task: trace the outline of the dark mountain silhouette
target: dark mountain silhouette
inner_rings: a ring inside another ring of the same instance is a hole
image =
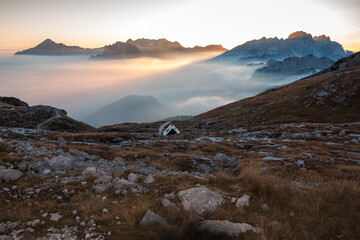
[[[68,46],[62,43],[57,43],[55,42],[50,39],[47,39],[35,47],[33,48],[28,49],[15,53],[15,55],[87,55],[100,53],[102,52],[104,48],[96,48],[92,49],[86,48],[82,48],[78,46]]]

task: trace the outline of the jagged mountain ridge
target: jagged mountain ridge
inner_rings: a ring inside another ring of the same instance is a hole
[[[68,46],[62,43],[57,43],[50,39],[46,39],[35,47],[21,51],[15,53],[15,55],[84,55],[97,54],[102,52],[104,48],[96,48],[92,49],[88,48],[84,48],[77,46]]]
[[[312,55],[309,55],[304,57],[291,57],[287,58],[282,61],[270,60],[265,67],[260,68],[255,70],[252,76],[252,79],[260,79],[258,78],[269,80],[281,80],[287,77],[292,76],[308,75],[313,74],[322,70],[328,68],[334,64],[334,61],[326,57],[318,58]]]
[[[301,31],[290,34],[287,39],[269,38],[263,38],[256,40],[249,41],[230,50],[214,58],[213,61],[228,62],[233,62],[239,64],[257,61],[266,61],[273,59],[281,61],[289,57],[303,57],[311,54],[318,58],[327,57],[335,61],[352,54],[352,52],[345,51],[341,45],[335,41],[331,41],[329,37],[325,36],[312,37],[312,35]]]
[[[172,42],[165,39],[146,39],[145,38],[134,40],[130,39],[125,42],[119,41],[113,44],[108,45],[104,47],[91,49],[77,46],[68,46],[62,43],[57,43],[50,39],[45,40],[36,46],[32,48],[17,52],[15,55],[81,55],[83,54],[92,55],[96,57],[111,58],[127,58],[144,56],[153,57],[163,57],[164,55],[184,53],[216,52],[223,52],[227,50],[220,45],[210,45],[203,47],[196,46],[193,48],[189,48],[183,47],[179,42]]]

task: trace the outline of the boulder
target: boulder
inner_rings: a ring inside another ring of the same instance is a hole
[[[140,225],[141,225],[145,226],[150,225],[161,222],[166,222],[166,219],[158,215],[152,211],[150,210],[148,210],[142,219],[140,223]]]
[[[0,170],[0,180],[7,180],[5,181],[11,180],[15,180],[19,179],[22,175],[22,172],[18,170],[10,169],[3,169],[5,170]]]
[[[178,192],[177,196],[181,201],[183,209],[187,211],[192,211],[198,215],[203,217],[207,215],[216,211],[218,205],[223,204],[223,200],[222,195],[218,193],[210,190],[205,187],[196,187],[198,188],[193,188],[185,190]]]
[[[261,229],[257,228],[245,223],[236,223],[230,222],[226,220],[221,221],[219,220],[205,220],[200,223],[199,230],[209,232],[215,234],[225,234],[232,237],[236,237],[240,235],[241,233],[245,233],[251,231],[255,233],[261,233],[262,231]]]

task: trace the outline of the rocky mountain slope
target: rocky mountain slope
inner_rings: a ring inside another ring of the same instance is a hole
[[[155,121],[162,118],[161,117],[164,113],[164,106],[155,98],[151,96],[145,96],[131,95],[123,98],[116,102],[107,105],[97,111],[83,120],[87,123],[97,127],[127,122],[150,122]]]
[[[336,61],[351,54],[351,52],[345,51],[341,45],[335,41],[331,41],[329,37],[324,36],[314,37],[311,35],[301,31],[290,34],[287,39],[269,38],[261,38],[263,39],[249,41],[232,49],[213,59],[213,61],[228,62],[239,64],[246,64],[246,63],[259,61],[266,62],[269,60],[273,59],[281,61],[289,57],[304,57],[311,54],[317,58],[326,57]]]
[[[97,54],[102,52],[104,48],[96,48],[92,49],[86,48],[82,48],[78,46],[68,46],[62,43],[57,43],[53,41],[50,39],[46,39],[38,45],[32,48],[21,51],[15,53],[15,55],[86,55]]]
[[[266,66],[255,70],[252,76],[252,79],[256,79],[277,80],[281,80],[291,76],[310,75],[330,67],[334,64],[334,61],[326,57],[318,58],[312,55],[309,55],[304,57],[291,57],[287,58],[282,61],[271,60],[267,62]]]
[[[332,71],[299,81],[277,88],[268,90],[253,97],[247,98],[216,109],[200,115],[196,117],[197,121],[207,122],[209,126],[218,127],[225,129],[229,126],[243,126],[267,124],[310,122],[335,123],[338,122],[355,122],[360,121],[360,112],[357,107],[360,106],[360,66],[356,64],[358,53],[339,61],[333,65],[330,69],[339,69],[339,65],[352,67],[344,68],[336,71]]]
[[[65,111],[61,110],[48,106],[30,106],[26,103],[16,98],[10,97],[0,97],[0,127],[25,128],[35,129],[40,130],[62,131],[71,132],[76,132],[88,130],[92,129],[92,127],[88,125],[81,122],[75,120],[67,116]]]

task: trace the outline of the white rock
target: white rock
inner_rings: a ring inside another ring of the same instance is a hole
[[[211,213],[216,212],[217,206],[223,203],[223,199],[220,193],[211,191],[205,187],[196,187],[198,188],[193,188],[185,190],[178,192],[177,196],[181,200],[183,209],[187,211],[194,211],[197,215],[204,216]]]
[[[102,208],[102,212],[105,214],[109,212],[108,211],[105,207],[103,210]]]
[[[52,221],[56,221],[56,222],[63,217],[58,213],[51,213],[50,216],[51,216],[50,219]]]
[[[49,169],[45,169],[43,172],[43,174],[47,174],[46,175],[51,173],[51,170]]]
[[[236,205],[237,208],[246,206],[250,206],[249,205],[250,196],[246,195],[243,195],[242,197],[237,200]]]
[[[231,203],[235,203],[237,199],[238,198],[232,197],[231,199]]]
[[[145,178],[145,179],[143,183],[146,184],[150,184],[154,182],[155,180],[155,179],[151,174],[149,175]]]
[[[130,173],[128,176],[128,180],[134,182],[136,182],[138,179],[138,175],[133,173]]]

